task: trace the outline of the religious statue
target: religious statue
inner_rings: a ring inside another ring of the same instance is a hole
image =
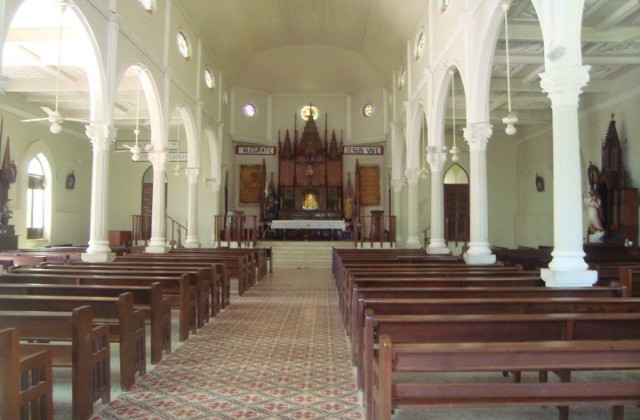
[[[303,206],[302,206],[304,210],[317,210],[319,206],[316,198],[314,194],[310,193],[307,193],[303,202]]]
[[[345,197],[344,206],[344,218],[347,220],[351,220],[353,217],[353,199],[350,195]]]
[[[585,197],[585,203],[588,207],[588,219],[589,223],[587,232],[588,242],[604,242],[604,228],[602,222],[603,220],[601,208],[601,200],[596,189],[592,189],[586,199]]]

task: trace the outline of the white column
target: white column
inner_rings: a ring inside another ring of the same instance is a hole
[[[199,248],[200,246],[198,236],[197,219],[198,192],[197,194],[197,183],[199,176],[200,168],[187,168],[185,171],[188,182],[188,202],[187,225],[187,237],[184,246],[187,248]]]
[[[108,238],[108,229],[107,225],[108,215],[108,181],[109,159],[109,147],[115,136],[115,130],[105,124],[92,123],[86,126],[86,134],[92,144],[92,174],[90,220],[90,236],[87,251],[80,257],[85,261],[97,262],[112,261],[116,256],[111,250]]]
[[[486,149],[488,140],[492,133],[492,126],[488,123],[471,123],[464,130],[464,136],[470,148],[470,237],[469,248],[464,255],[464,260],[469,264],[494,264],[496,259],[490,249],[488,239],[488,207],[486,161]]]
[[[420,169],[414,168],[410,168],[405,171],[408,183],[407,224],[407,238],[405,244],[405,248],[420,248],[421,244],[419,236],[417,231],[418,227],[418,181],[420,177]]]
[[[393,190],[393,210],[392,214],[396,216],[396,243],[399,244],[404,243],[403,232],[399,229],[400,225],[399,223],[402,219],[403,212],[402,191],[403,188],[406,184],[403,179],[392,179],[391,183]]]
[[[578,97],[589,79],[589,66],[556,66],[541,74],[541,87],[547,93],[552,103],[553,131],[554,241],[553,258],[548,268],[541,271],[541,275],[547,286],[568,287],[591,286],[597,281],[597,271],[587,270],[588,266],[584,260],[582,237],[582,209],[580,155],[578,121]]]
[[[151,225],[151,237],[148,245],[145,251],[151,253],[163,253],[167,252],[169,248],[166,243],[166,227],[165,198],[166,194],[165,187],[165,166],[167,158],[167,154],[166,150],[152,150],[148,152],[149,159],[153,166],[152,218]]]
[[[447,159],[446,149],[433,146],[427,147],[427,160],[430,166],[431,176],[431,237],[427,249],[428,254],[449,254],[450,250],[447,246],[444,236],[444,186],[443,169]]]

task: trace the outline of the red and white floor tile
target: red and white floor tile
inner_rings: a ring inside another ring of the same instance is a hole
[[[237,419],[248,418],[299,419],[360,419],[364,417],[355,381],[355,372],[350,362],[348,344],[337,306],[337,294],[328,269],[282,269],[263,280],[242,297],[233,296],[232,304],[157,366],[137,381],[134,389],[122,393],[113,401],[97,411],[93,419]]]

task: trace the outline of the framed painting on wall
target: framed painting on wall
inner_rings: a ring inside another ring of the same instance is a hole
[[[259,205],[261,202],[262,195],[261,186],[261,165],[240,165],[239,192],[239,198],[240,204]]]
[[[379,167],[377,166],[360,165],[359,169],[360,173],[360,177],[361,205],[366,206],[380,205],[380,188]]]

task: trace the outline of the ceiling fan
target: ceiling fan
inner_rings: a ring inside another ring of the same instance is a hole
[[[51,133],[56,134],[60,133],[62,128],[61,125],[64,121],[72,121],[86,123],[90,123],[89,120],[77,118],[67,118],[62,115],[59,110],[59,88],[61,59],[62,43],[63,15],[68,5],[65,1],[56,2],[60,9],[60,19],[58,35],[58,51],[56,73],[56,82],[55,105],[54,110],[46,106],[41,106],[41,109],[48,115],[45,117],[20,120],[23,122],[48,121],[50,125],[49,129]]]
[[[140,132],[139,127],[139,105],[140,83],[139,74],[137,77],[136,103],[135,127],[133,131],[135,140],[134,145],[124,145],[123,147],[127,148],[131,153],[131,159],[134,161],[139,161],[141,157],[143,150],[138,141]],[[123,152],[121,151],[115,151],[118,152]]]

